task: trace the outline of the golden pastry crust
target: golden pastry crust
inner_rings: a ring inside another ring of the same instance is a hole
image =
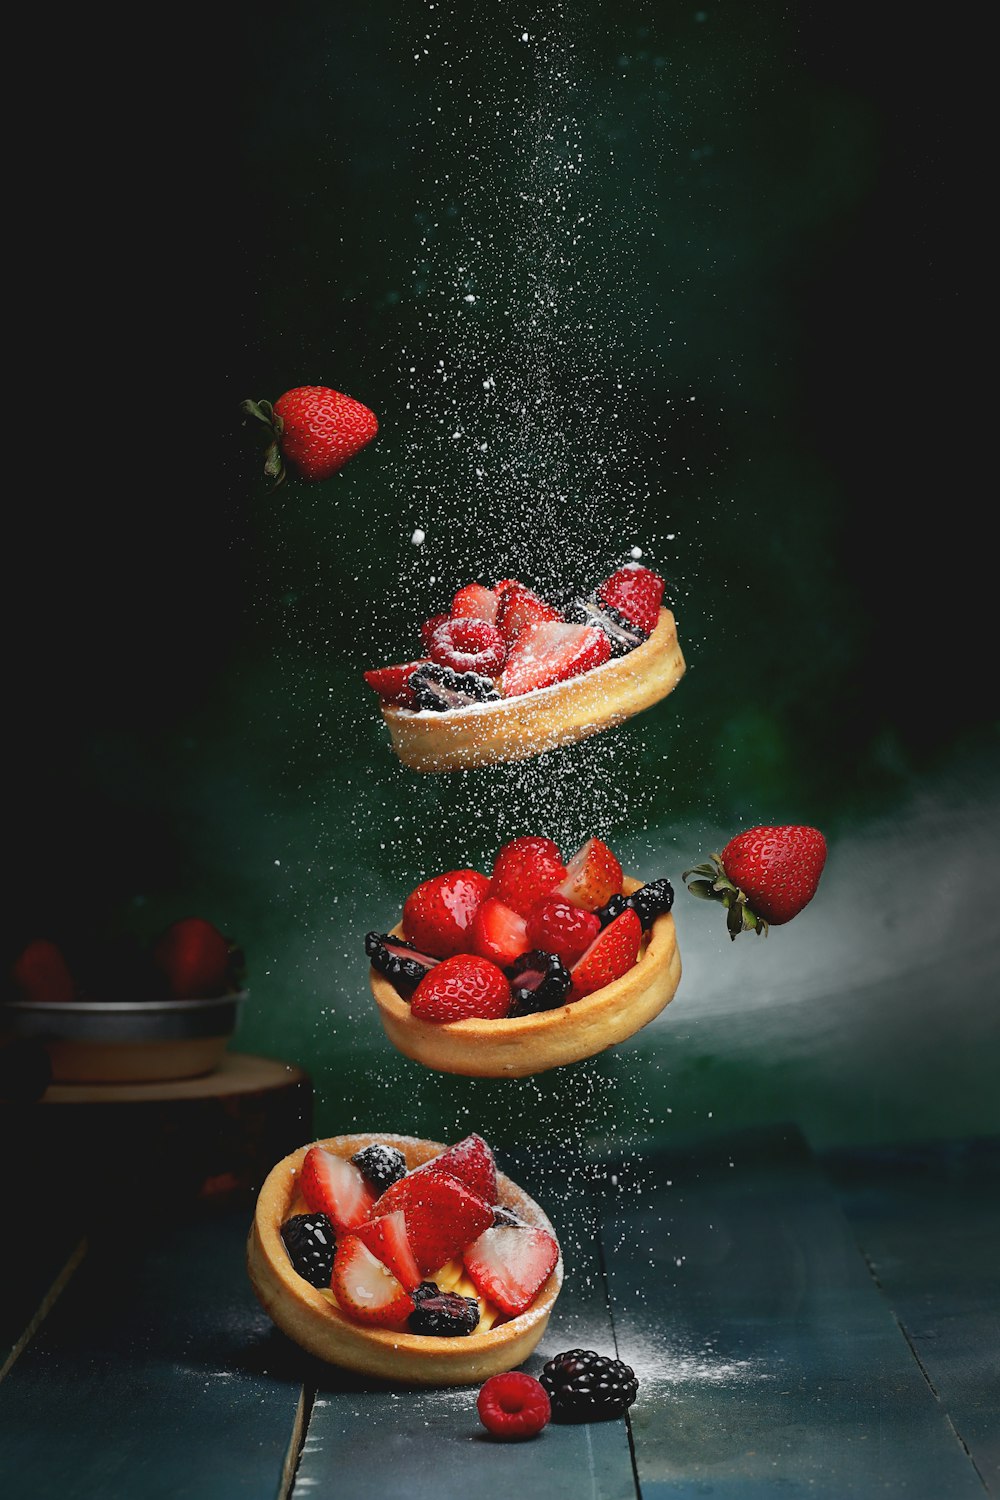
[[[294,1271],[280,1236],[280,1225],[294,1212],[304,1211],[296,1186],[308,1144],[278,1162],[268,1175],[260,1191],[247,1244],[247,1270],[258,1300],[276,1325],[304,1349],[322,1360],[366,1375],[391,1380],[394,1384],[444,1386],[477,1384],[496,1373],[516,1367],[532,1353],[543,1334],[563,1280],[562,1256],[527,1312],[486,1331],[451,1339],[369,1327],[350,1319]],[[346,1158],[376,1141],[401,1149],[411,1170],[447,1149],[440,1143],[380,1133],[343,1135],[319,1141],[324,1148]],[[541,1208],[509,1178],[497,1172],[497,1199],[529,1223],[556,1234]]]
[[[675,993],[682,973],[673,916],[667,913],[657,918],[644,938],[637,963],[622,978],[584,998],[551,1011],[510,1019],[435,1023],[413,1017],[410,1006],[386,977],[371,967],[369,979],[386,1035],[396,1048],[406,1056],[434,1070],[468,1076],[516,1078],[527,1076],[590,1057],[635,1034],[665,1008]],[[626,877],[622,886],[626,895],[640,888],[642,882]],[[396,926],[392,935],[402,936],[402,926]]]
[[[397,756],[409,768],[423,772],[443,772],[527,759],[562,745],[573,743],[618,724],[665,698],[676,686],[686,669],[672,612],[661,607],[657,625],[647,641],[623,657],[611,660],[571,680],[508,699],[440,712],[418,712],[386,704],[381,707]]]

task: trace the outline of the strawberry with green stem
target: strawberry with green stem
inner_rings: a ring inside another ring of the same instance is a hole
[[[325,386],[302,386],[287,391],[275,402],[247,400],[240,405],[244,414],[261,422],[269,434],[264,467],[265,474],[277,486],[285,480],[288,467],[303,480],[314,481],[326,479],[338,471],[376,436],[379,422],[371,410],[353,398]]]
[[[802,911],[815,895],[827,856],[826,840],[819,830],[804,825],[756,826],[733,837],[720,854],[712,854],[708,861],[682,872],[691,893],[699,898],[718,901],[727,909],[727,928],[732,941],[744,930],[766,935],[770,926],[785,924]]]

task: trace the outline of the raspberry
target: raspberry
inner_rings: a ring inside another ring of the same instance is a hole
[[[414,991],[411,1002],[411,1013],[416,1017],[435,1022],[446,1022],[472,1018],[501,1019],[508,1015],[511,1002],[510,984],[499,967],[487,959],[465,954],[459,954],[444,960],[428,973]]]
[[[505,1440],[520,1440],[534,1436],[548,1424],[551,1414],[551,1406],[548,1394],[537,1379],[521,1372],[510,1371],[490,1377],[481,1387],[477,1400],[477,1410],[482,1424],[493,1436]]]
[[[507,652],[506,642],[495,626],[481,619],[457,617],[438,625],[430,636],[428,650],[432,660],[439,665],[448,667],[459,673],[472,672],[484,677],[495,678],[503,666]]]

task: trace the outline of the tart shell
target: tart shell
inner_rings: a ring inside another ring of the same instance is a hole
[[[445,772],[527,759],[557,747],[576,742],[618,724],[658,702],[674,690],[685,670],[673,613],[661,607],[657,624],[649,639],[622,658],[613,659],[571,680],[498,702],[478,704],[442,712],[416,711],[390,705],[380,706],[397,755],[404,765],[421,772]]]
[[[410,1005],[383,974],[371,967],[369,978],[385,1032],[394,1046],[406,1056],[434,1070],[473,1077],[519,1078],[592,1057],[638,1032],[666,1007],[675,994],[682,972],[673,916],[668,912],[657,918],[644,938],[636,964],[620,979],[582,999],[553,1010],[516,1018],[496,1020],[473,1019],[442,1023],[428,1022],[412,1015]],[[625,895],[639,889],[643,882],[627,877],[622,884]],[[393,928],[393,936],[403,936],[401,925]]]
[[[281,1224],[293,1213],[305,1210],[298,1193],[298,1178],[308,1145],[279,1160],[261,1186],[247,1243],[247,1269],[256,1297],[276,1325],[307,1352],[327,1362],[367,1376],[386,1379],[398,1385],[450,1386],[478,1384],[493,1374],[515,1368],[533,1352],[546,1327],[563,1279],[562,1255],[528,1311],[486,1331],[452,1339],[366,1326],[349,1318],[294,1271],[280,1235]],[[380,1133],[337,1136],[317,1143],[344,1158],[377,1141],[400,1149],[410,1170],[447,1149],[440,1143]],[[541,1208],[510,1179],[497,1172],[497,1200],[529,1223],[556,1234]]]

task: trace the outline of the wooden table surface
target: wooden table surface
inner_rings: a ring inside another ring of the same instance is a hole
[[[639,1174],[574,1163],[561,1201],[531,1177],[530,1162],[506,1167],[549,1206],[563,1242],[568,1279],[531,1370],[559,1350],[580,1346],[618,1354],[640,1375],[639,1397],[626,1420],[549,1428],[529,1443],[497,1444],[477,1424],[474,1389],[414,1391],[367,1383],[310,1360],[273,1328],[252,1297],[242,1264],[249,1208],[215,1205],[158,1224],[137,1214],[77,1236],[60,1213],[54,1180],[50,1214],[8,1229],[0,1346],[0,1493],[9,1500],[149,1500],[184,1496],[196,1500],[415,1500],[517,1495],[523,1500],[666,1500],[897,1496],[916,1500],[954,1500],[1000,1493],[1000,1141],[972,1142],[814,1158],[792,1127],[687,1148],[643,1163]]]

